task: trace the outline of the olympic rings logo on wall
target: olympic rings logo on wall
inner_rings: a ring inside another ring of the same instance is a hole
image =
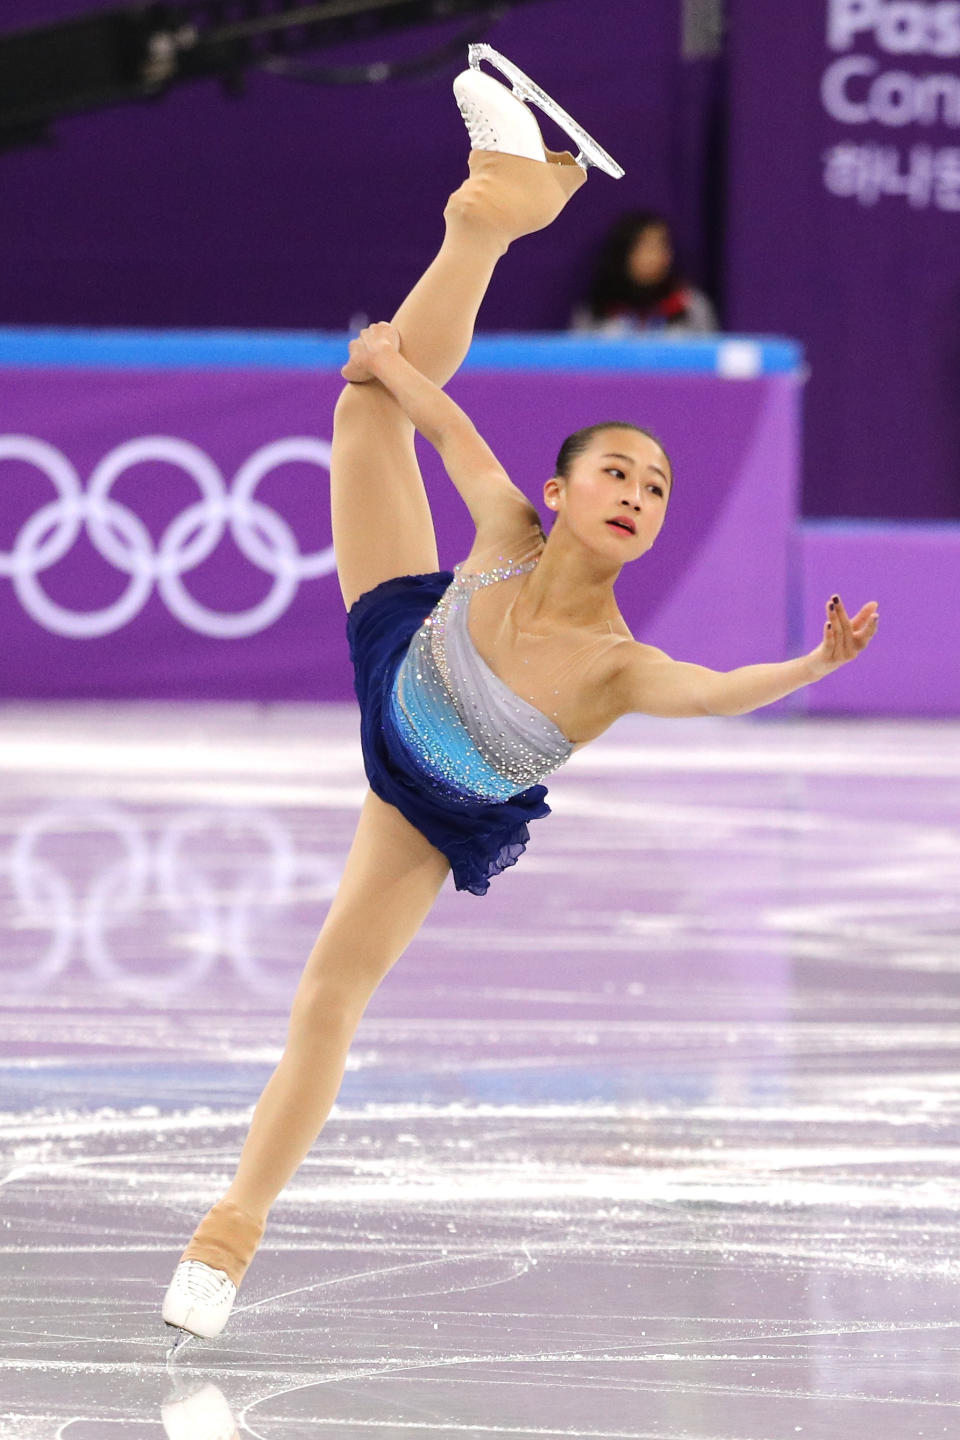
[[[21,605],[40,626],[56,634],[79,639],[99,638],[127,625],[140,613],[155,585],[172,615],[191,630],[220,639],[243,638],[268,628],[286,611],[302,582],[335,571],[334,546],[303,555],[292,528],[275,510],[254,498],[257,485],[274,468],[293,461],[311,463],[329,472],[331,443],[309,435],[283,438],[261,446],[239,468],[229,489],[215,462],[197,444],[169,435],[142,436],[116,446],[94,467],[86,491],[73,465],[59,449],[31,435],[0,435],[0,458],[24,461],[46,474],[59,496],[36,511],[21,528],[10,551],[0,551],[0,576],[10,577]],[[127,468],[146,461],[161,461],[180,467],[197,485],[202,497],[174,518],[156,545],[144,522],[131,510],[110,497],[113,485]],[[221,612],[202,605],[188,592],[182,577],[206,559],[221,541],[228,525],[235,544],[249,562],[273,576],[272,588],[261,602],[241,612]],[[131,578],[123,594],[111,605],[89,612],[70,610],[50,599],[38,577],[71,550],[83,526],[99,555]]]

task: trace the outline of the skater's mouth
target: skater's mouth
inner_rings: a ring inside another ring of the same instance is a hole
[[[626,517],[617,517],[606,522],[610,526],[623,530],[632,535],[635,535],[636,529],[634,522],[630,519]]]

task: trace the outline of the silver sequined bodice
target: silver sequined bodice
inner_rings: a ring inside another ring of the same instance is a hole
[[[472,642],[468,627],[470,599],[475,590],[534,569],[536,559],[522,564],[504,565],[478,573],[463,574],[457,566],[452,583],[412,639],[398,671],[391,698],[394,722],[426,772],[466,798],[501,801],[537,782],[566,762],[574,747],[551,719],[511,690],[487,665]]]

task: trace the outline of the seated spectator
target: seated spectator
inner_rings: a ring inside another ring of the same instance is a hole
[[[676,264],[674,242],[667,219],[654,211],[638,211],[622,216],[610,230],[601,250],[587,303],[575,309],[570,322],[573,329],[615,335],[664,331],[693,334],[717,331],[717,317],[709,299],[681,276]]]

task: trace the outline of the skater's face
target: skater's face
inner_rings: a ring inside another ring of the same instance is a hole
[[[639,557],[651,548],[663,524],[672,483],[669,461],[655,440],[633,429],[611,427],[596,434],[586,449],[572,461],[566,480],[555,476],[545,485],[545,500],[563,525],[586,546],[607,558],[615,557],[621,565]]]
[[[651,285],[662,281],[668,274],[673,263],[674,253],[670,235],[666,225],[655,223],[646,226],[637,233],[627,254],[626,265],[629,278],[636,285]]]

